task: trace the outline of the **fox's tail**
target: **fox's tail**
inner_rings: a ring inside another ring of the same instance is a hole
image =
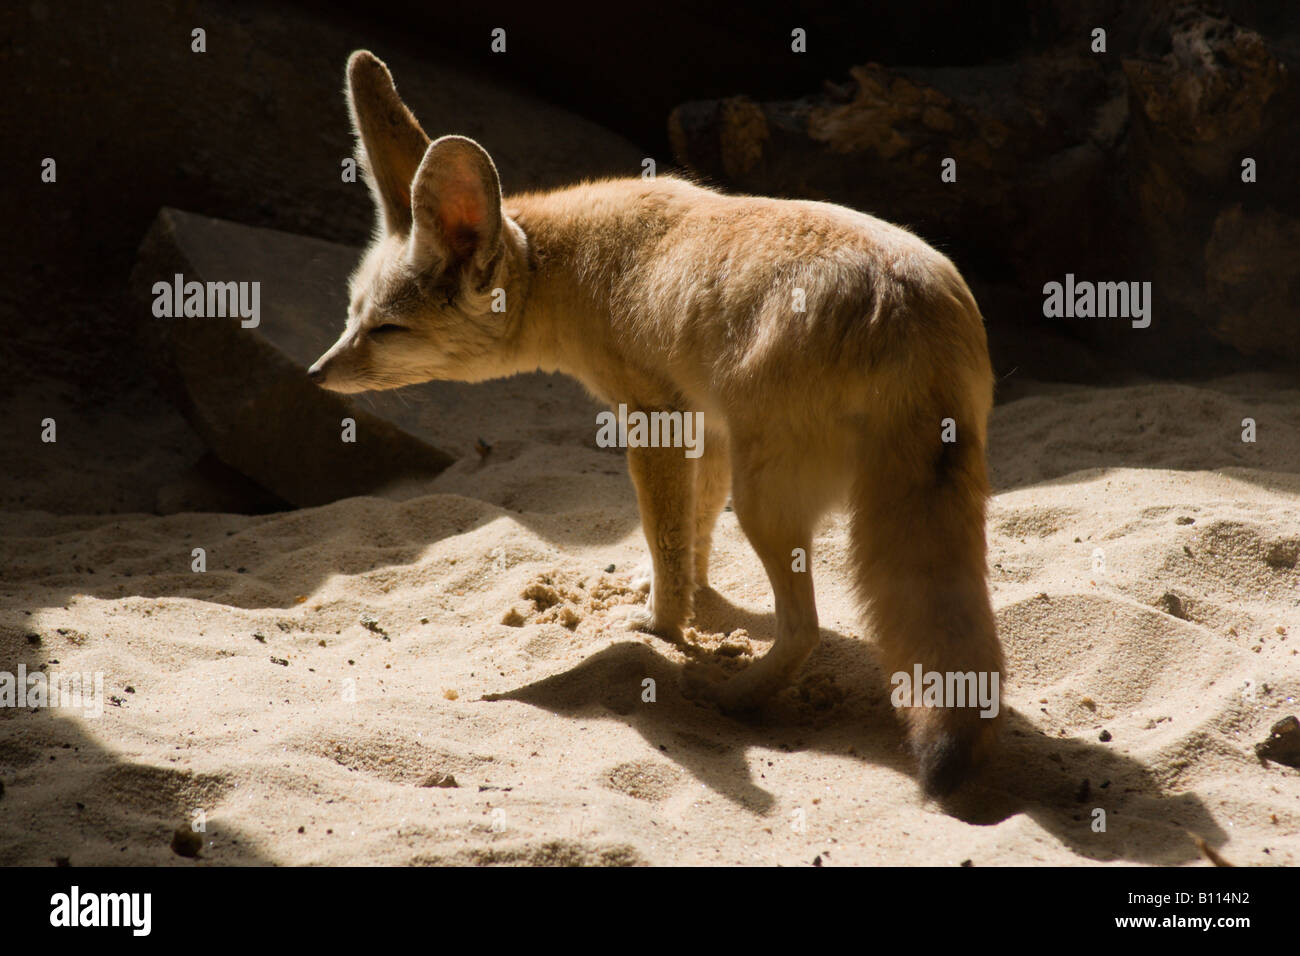
[[[943,339],[929,339],[927,356],[894,365],[893,375],[882,375],[852,495],[851,553],[857,590],[876,633],[887,675],[906,673],[911,679],[918,664],[923,673],[984,675],[986,686],[1000,689],[1003,664],[986,582],[985,512],[989,491],[985,454],[987,419],[992,403],[992,376],[979,312],[967,293],[963,301],[945,296],[944,306],[952,311],[944,331],[959,330],[945,354]],[[1000,719],[981,715],[981,706],[967,698],[962,706],[906,706],[904,712],[910,746],[918,759],[922,786],[928,794],[942,795],[956,788],[993,747]]]

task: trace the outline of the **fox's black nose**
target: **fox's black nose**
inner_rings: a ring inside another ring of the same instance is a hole
[[[319,385],[325,380],[325,373],[321,367],[313,367],[308,370],[308,378],[314,383]]]

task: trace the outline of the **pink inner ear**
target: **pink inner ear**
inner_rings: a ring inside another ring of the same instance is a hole
[[[463,237],[467,232],[476,235],[486,218],[486,207],[475,183],[471,180],[456,180],[447,183],[440,191],[439,199],[438,216],[444,235],[448,237]]]

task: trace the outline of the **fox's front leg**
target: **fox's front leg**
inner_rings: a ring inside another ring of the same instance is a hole
[[[725,506],[731,487],[731,464],[726,436],[710,434],[702,455],[694,463],[694,529],[693,538],[694,560],[694,583],[697,590],[709,588],[709,563],[711,555],[713,532],[719,515]]]
[[[726,435],[710,433],[701,456],[690,461],[694,502],[694,523],[692,541],[694,560],[694,584],[697,591],[709,588],[709,567],[714,529],[719,515],[725,506],[730,492],[731,468]],[[648,561],[633,572],[631,587],[648,594],[653,584],[653,568]]]
[[[693,472],[681,448],[628,448],[629,469],[636,491],[643,529],[650,553],[653,575],[647,607],[633,609],[627,620],[628,626],[676,641],[681,638],[681,628],[691,617],[694,586],[694,565],[693,542],[695,519]]]

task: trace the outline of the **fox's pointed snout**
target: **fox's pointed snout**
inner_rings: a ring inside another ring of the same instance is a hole
[[[356,345],[356,338],[345,331],[344,335],[313,362],[307,370],[307,377],[313,384],[336,391],[340,381],[350,378],[348,367],[340,368],[339,358],[341,353]],[[343,362],[344,367],[348,362]]]

